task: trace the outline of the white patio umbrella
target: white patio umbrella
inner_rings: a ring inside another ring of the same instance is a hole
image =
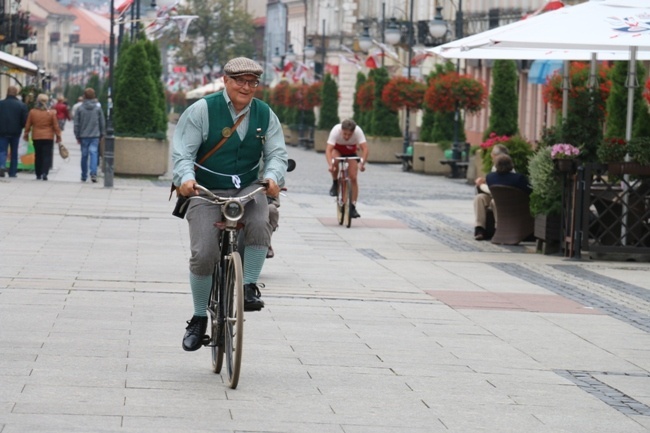
[[[650,0],[592,0],[591,1],[570,7],[566,7],[534,17],[529,20],[524,20],[521,25],[506,32],[501,32],[490,37],[490,42],[476,47],[498,47],[514,49],[589,50],[600,53],[611,52],[626,54],[630,61],[628,82],[636,83],[636,60],[650,55]],[[634,87],[630,86],[628,92],[628,100],[626,130],[626,140],[631,139]]]

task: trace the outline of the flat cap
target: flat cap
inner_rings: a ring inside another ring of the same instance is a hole
[[[227,62],[223,69],[226,75],[233,77],[237,76],[250,74],[259,77],[262,75],[263,71],[262,67],[258,63],[251,59],[244,57],[237,57]]]

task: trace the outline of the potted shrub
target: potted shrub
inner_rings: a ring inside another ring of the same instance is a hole
[[[161,80],[160,54],[157,46],[143,37],[132,43],[125,43],[121,49],[115,73],[114,115],[113,119],[115,132],[114,169],[116,174],[137,175],[163,175],[168,171],[169,143],[166,138],[167,120],[165,113],[165,97]]]
[[[561,226],[560,219],[562,204],[562,187],[561,182],[557,174],[551,153],[551,147],[542,147],[529,158],[528,166],[529,178],[532,189],[530,197],[530,213],[535,216],[535,223],[534,236],[545,243],[542,251],[546,254],[555,253],[559,251],[561,236]]]
[[[374,82],[374,95],[371,126],[371,134],[366,134],[366,138],[369,146],[369,162],[396,163],[400,162],[395,157],[395,153],[403,153],[403,135],[399,125],[398,115],[396,111],[390,109],[382,100],[381,96],[385,87],[389,81],[389,76],[386,68],[373,69],[372,78]]]
[[[531,144],[520,136],[498,136],[492,132],[489,137],[480,145],[482,152],[482,174],[488,173],[492,170],[493,162],[490,155],[492,147],[497,144],[501,144],[507,147],[509,154],[512,159],[516,171],[524,175],[528,175],[528,159],[533,152]]]
[[[327,139],[332,128],[340,122],[338,114],[338,86],[336,82],[330,74],[326,74],[320,90],[320,107],[321,105],[319,120],[314,135],[314,149],[318,152],[324,152],[327,144]]]

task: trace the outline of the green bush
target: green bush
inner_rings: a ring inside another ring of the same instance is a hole
[[[532,188],[532,192],[530,198],[530,207],[531,215],[540,215],[559,214],[561,210],[562,190],[561,183],[556,174],[553,161],[551,157],[551,147],[543,147],[530,156],[528,163],[529,180]]]
[[[626,85],[628,74],[628,61],[616,61],[611,71],[611,78],[612,84],[610,94],[607,100],[607,110],[606,137],[626,137],[627,112],[628,90]],[[638,118],[641,111],[643,87],[638,85],[634,92],[634,102],[633,123],[636,129],[646,126],[638,123]],[[641,82],[646,75],[646,71],[641,62],[637,62],[637,79]],[[633,129],[633,137],[638,136],[638,132]]]
[[[389,80],[389,76],[387,70],[383,67],[374,70],[375,92],[374,108],[372,116],[372,135],[383,137],[401,137],[402,133],[399,126],[398,114],[394,111],[391,111],[382,101],[381,95],[385,86]]]
[[[322,102],[319,121],[318,124],[318,129],[323,130],[331,130],[336,124],[340,123],[338,112],[338,87],[335,81],[330,74],[326,74],[325,77],[322,88]]]
[[[501,144],[506,147],[513,162],[514,168],[517,172],[527,176],[528,174],[528,162],[529,158],[533,152],[532,146],[530,143],[520,136],[507,137],[503,136],[504,140],[498,140],[493,144]],[[484,172],[488,173],[492,170],[493,162],[490,155],[492,147],[487,147],[482,146],[484,151],[482,158]]]
[[[121,136],[140,137],[162,139],[166,139],[166,124],[162,128],[160,110],[164,110],[164,92],[161,98],[158,94],[160,88],[155,84],[146,47],[146,41],[140,40],[130,44],[126,44],[120,51],[114,84],[115,89],[114,102],[114,126],[116,135]]]
[[[366,82],[366,76],[362,72],[358,72],[356,76],[355,93],[353,100],[354,100],[353,105],[353,120],[360,126],[362,130],[366,131],[367,129],[365,123],[365,118],[362,113],[359,104],[357,103],[356,96],[358,92],[360,87]]]
[[[518,74],[516,64],[513,60],[495,60],[492,71],[492,87],[490,93],[490,113],[489,124],[485,134],[486,138],[492,131],[498,135],[503,135],[514,136],[518,131],[518,103],[517,86]]]
[[[637,137],[631,139],[628,144],[627,149],[631,159],[636,162],[643,165],[650,165],[650,137]]]

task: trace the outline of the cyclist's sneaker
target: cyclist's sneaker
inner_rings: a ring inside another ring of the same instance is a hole
[[[266,258],[273,258],[274,256],[274,251],[271,245],[269,245],[266,256]]]
[[[264,303],[261,299],[261,295],[260,291],[258,287],[255,283],[244,284],[244,311],[259,311],[264,307]]]
[[[182,346],[185,351],[197,351],[203,344],[203,338],[206,332],[208,317],[193,316],[191,320],[186,322],[189,324],[186,328],[186,332],[184,336]]]
[[[338,183],[337,181],[333,181],[332,187],[330,188],[329,195],[335,197],[337,196],[338,190]]]
[[[351,204],[350,213],[351,218],[360,218],[360,214],[357,212],[356,207],[355,205]]]

